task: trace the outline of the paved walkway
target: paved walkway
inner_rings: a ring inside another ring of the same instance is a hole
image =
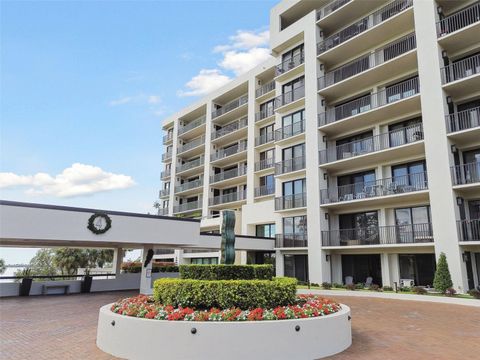
[[[422,359],[449,360],[454,359],[477,360],[480,353],[480,308],[445,304],[361,297],[331,296],[338,301],[350,306],[352,310],[353,344],[348,350],[330,358],[335,360],[356,359],[381,360],[398,359]],[[97,349],[95,344],[98,310],[100,306],[133,294],[124,292],[85,294],[63,296],[43,296],[24,298],[0,299],[0,359],[111,359],[113,358]]]

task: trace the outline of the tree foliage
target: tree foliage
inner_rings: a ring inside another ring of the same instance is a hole
[[[5,272],[6,268],[5,262],[4,259],[0,258],[0,274],[3,274]]]
[[[442,252],[438,260],[434,278],[433,285],[436,290],[442,293],[445,293],[447,289],[452,287],[453,283],[451,279],[451,275],[448,266],[446,255]]]

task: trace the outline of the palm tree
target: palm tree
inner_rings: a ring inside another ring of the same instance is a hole
[[[6,268],[5,262],[4,259],[0,258],[0,274],[3,274],[5,272]]]

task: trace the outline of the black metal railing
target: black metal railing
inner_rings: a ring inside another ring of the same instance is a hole
[[[242,141],[236,145],[228,148],[226,149],[221,149],[216,151],[215,153],[211,154],[211,161],[215,161],[221,159],[222,159],[240,152],[247,150],[247,141],[245,140],[246,141]]]
[[[454,185],[459,185],[470,184],[480,182],[480,162],[467,163],[467,164],[452,166],[451,169],[452,181]]]
[[[179,132],[179,135],[183,134],[187,132],[204,124],[205,124],[206,118],[206,116],[201,116],[203,117],[198,118],[183,126],[179,127],[178,134]]]
[[[257,122],[272,116],[275,114],[275,107],[270,107],[256,113],[255,116],[255,121]]]
[[[305,132],[305,120],[301,120],[289,125],[283,127],[279,129],[275,130],[275,141],[280,141],[297,135]]]
[[[317,10],[316,15],[316,17],[317,21],[321,19],[330,14],[339,8],[352,1],[353,0],[336,0],[331,2],[323,7]]]
[[[327,72],[323,76],[318,78],[318,89],[320,90],[373,68],[402,55],[416,48],[416,41],[415,34],[412,33],[382,47],[369,54],[357,58],[337,68]]]
[[[260,88],[256,89],[256,91],[255,93],[257,98],[274,90],[275,88],[275,81],[272,81],[268,83],[261,86]]]
[[[333,187],[328,187],[328,189],[322,189],[320,193],[321,197],[321,203],[324,204],[372,198],[391,195],[395,195],[419,191],[428,189],[427,172],[421,172],[408,175],[400,176],[372,181],[366,182],[360,182],[347,185]]]
[[[443,19],[437,22],[437,36],[440,37],[447,35],[470,25],[479,21],[480,21],[480,2],[476,2],[470,6]]]
[[[275,234],[275,248],[293,248],[308,247],[308,238],[306,233],[296,233],[292,234]]]
[[[275,175],[279,175],[305,169],[306,165],[306,161],[305,156],[300,156],[295,158],[294,158],[275,163]]]
[[[442,82],[444,84],[463,79],[480,73],[480,54],[475,55],[451,64],[445,67],[441,68]]]
[[[459,241],[480,241],[480,219],[471,219],[467,220],[461,220],[457,221],[457,228],[459,239]]]
[[[270,186],[264,185],[266,186],[260,186],[256,188],[254,193],[255,195],[255,197],[265,196],[270,195],[275,193],[275,186]]]
[[[413,5],[413,0],[396,0],[350,25],[325,39],[317,44],[317,54],[319,55],[347,41],[373,27],[387,20],[401,12],[409,8]]]
[[[241,192],[236,192],[222,195],[213,197],[209,199],[209,204],[210,206],[223,204],[238,201],[245,200],[246,198],[246,191],[239,191]]]
[[[288,104],[298,100],[305,97],[305,88],[303,85],[301,86],[283,94],[275,98],[275,108],[277,109],[280,107]]]
[[[287,195],[275,198],[275,209],[276,211],[280,210],[284,210],[298,208],[306,207],[306,193],[298,193],[300,194]]]
[[[362,97],[334,107],[327,107],[327,110],[318,115],[318,126],[322,126],[378,108],[382,106],[396,102],[413,96],[419,93],[419,81],[418,77],[415,77],[382,90],[378,92],[369,94]]]
[[[189,202],[174,206],[173,211],[173,213],[177,213],[196,210],[201,209],[202,205],[201,201],[192,201],[190,202]]]
[[[401,129],[392,130],[387,133],[381,134],[367,138],[339,145],[334,147],[319,151],[319,163],[323,164],[335,161],[354,157],[383,150],[412,143],[423,140],[423,127],[421,123],[418,124],[407,126]]]
[[[449,133],[465,130],[473,128],[480,126],[480,107],[473,108],[450,114],[445,116],[446,121],[447,131]]]
[[[212,132],[212,140],[214,140],[221,137],[247,127],[248,123],[248,117],[244,117],[244,118],[229,124],[216,131]]]
[[[259,171],[270,168],[274,167],[275,163],[275,159],[273,158],[266,158],[255,163],[255,171]]]
[[[240,176],[245,175],[247,172],[247,166],[240,166],[237,168],[231,169],[226,171],[220,172],[211,176],[210,179],[210,183],[214,183],[234,178]]]
[[[203,186],[203,179],[196,179],[198,180],[188,181],[190,182],[185,182],[182,184],[175,186],[175,193],[183,192],[184,191],[194,189]]]
[[[236,99],[217,109],[212,112],[212,119],[213,119],[233,110],[245,104],[247,104],[248,100],[248,95],[243,95]]]
[[[178,147],[177,153],[180,154],[200,146],[204,145],[205,141],[205,137],[204,135],[200,137],[182,145]]]
[[[391,226],[379,226],[373,225],[361,228],[333,230],[327,231],[322,231],[322,246],[351,246],[403,244],[422,243],[432,243],[434,240],[432,226],[431,222],[422,224],[395,225]]]
[[[281,63],[275,67],[275,76],[278,76],[286,72],[295,68],[304,63],[304,56],[303,49],[301,52],[290,58],[285,60]]]
[[[274,132],[272,131],[268,132],[266,132],[263,134],[255,138],[255,146],[259,146],[270,142],[274,141]]]
[[[196,167],[202,166],[204,163],[204,157],[202,156],[197,159],[193,160],[177,166],[176,169],[177,173],[180,173],[187,170],[192,169]]]

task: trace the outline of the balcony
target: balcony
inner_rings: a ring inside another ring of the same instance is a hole
[[[163,136],[163,145],[165,145],[169,143],[173,140],[173,134],[174,133],[170,132],[168,134]]]
[[[331,2],[325,6],[317,10],[316,15],[316,19],[317,21],[329,15],[333,12],[347,4],[353,0],[337,0]]]
[[[288,75],[290,78],[299,74],[303,71],[304,67],[299,65],[304,64],[304,54],[302,50],[300,53],[286,60],[285,60],[275,67],[275,75],[277,81],[284,81]]]
[[[350,159],[368,154],[377,153],[389,149],[397,149],[396,159],[418,154],[421,151],[416,147],[405,147],[407,145],[419,142],[423,140],[423,127],[420,122],[419,124],[411,125],[401,129],[395,130],[360,140],[325,149],[319,152],[319,161],[321,166],[326,167],[325,164],[332,163],[337,161]],[[383,154],[377,154],[376,158],[372,155],[370,161],[364,160],[366,163],[361,165],[366,165],[376,161],[380,161]]]
[[[217,196],[214,197],[209,199],[209,206],[214,206],[231,203],[233,202],[242,201],[246,199],[246,192],[244,191],[239,191],[241,192],[236,192],[223,195]]]
[[[304,208],[306,207],[306,193],[298,193],[300,194],[287,195],[280,197],[276,197],[275,200],[275,211]]]
[[[480,137],[480,107],[478,107],[450,114],[445,116],[447,132],[449,137],[455,144],[460,146],[475,143]]]
[[[165,188],[167,189],[163,189],[159,191],[159,197],[161,198],[168,197],[170,194],[170,188]]]
[[[277,142],[293,137],[297,135],[302,134],[305,132],[305,120],[302,120],[287,126],[285,126],[275,131],[275,141]]]
[[[302,156],[290,159],[289,159],[279,162],[275,164],[275,175],[281,175],[305,169],[306,165],[306,161],[305,156]]]
[[[184,137],[188,135],[189,136],[194,137],[199,135],[203,132],[203,128],[202,125],[204,125],[206,121],[206,116],[201,116],[203,117],[198,118],[183,126],[179,127],[178,134],[180,136]]]
[[[480,219],[471,219],[469,220],[461,220],[457,221],[457,228],[459,240],[460,242],[471,241],[480,241]]]
[[[188,192],[186,191],[198,189],[202,187],[203,185],[203,179],[196,179],[198,180],[188,181],[190,182],[185,182],[182,184],[175,186],[175,192],[176,194],[181,193]]]
[[[255,122],[260,122],[274,116],[275,114],[275,109],[270,107],[266,109],[265,110],[257,112],[255,115]]]
[[[185,156],[195,156],[193,155],[199,154],[203,152],[203,147],[205,143],[205,136],[202,136],[189,142],[179,146],[177,150],[177,155],[183,154],[181,155]]]
[[[318,85],[319,93],[325,97],[339,97],[344,96],[349,93],[352,89],[363,88],[377,84],[387,78],[403,74],[409,69],[415,69],[417,66],[417,61],[416,52],[411,50],[416,49],[416,41],[415,34],[412,33],[384,46],[368,54],[355,59],[339,67],[326,72],[322,77],[318,78]]]
[[[162,154],[162,161],[164,162],[168,162],[166,161],[171,160],[173,153],[172,151],[168,151],[170,152],[166,152]]]
[[[296,102],[301,99],[305,98],[305,87],[303,86],[296,88],[293,90],[285,93],[275,98],[275,111],[287,111],[295,106]]]
[[[220,172],[211,176],[210,177],[210,183],[213,184],[236,178],[247,174],[247,166],[238,166],[240,167],[236,168],[225,171]]]
[[[220,108],[217,109],[212,112],[212,120],[220,117],[226,114],[231,112],[236,109],[248,103],[248,95],[246,94],[226,104]]]
[[[255,145],[256,147],[270,143],[274,141],[274,133],[272,130],[271,132],[267,132],[255,138]]]
[[[317,44],[317,54],[323,62],[330,63],[338,62],[343,59],[352,57],[356,53],[360,53],[369,49],[389,38],[393,37],[397,34],[404,33],[414,28],[413,17],[413,11],[406,11],[411,8],[414,0],[396,0],[388,4],[358,21],[329,36]],[[349,44],[350,46],[342,45],[352,41],[355,39],[354,43]],[[376,27],[376,31],[369,31]]]
[[[391,197],[398,197],[397,202],[405,202],[405,195],[421,192],[425,192],[421,198],[427,198],[426,190],[428,189],[427,172],[422,172],[398,177],[381,179],[370,182],[360,182],[352,184],[340,186],[329,186],[328,189],[322,189],[320,192],[321,204],[327,206],[331,205],[335,206],[347,202],[350,208],[352,202],[362,202],[366,201],[377,204],[384,200],[391,206],[395,202]],[[381,199],[383,197],[388,197],[388,199]]]
[[[181,175],[186,176],[187,176],[187,172],[190,174],[194,173],[197,168],[199,167],[203,167],[204,163],[204,157],[202,156],[197,159],[190,161],[180,165],[177,165],[176,170],[177,175],[183,174]]]
[[[157,215],[160,216],[168,216],[168,208],[161,208],[157,209]]]
[[[256,172],[273,168],[275,164],[275,159],[273,158],[268,158],[259,161],[255,163],[255,172]]]
[[[266,95],[274,91],[275,89],[275,81],[272,81],[268,83],[263,85],[259,88],[256,89],[255,94],[256,98],[263,98],[265,94]]]
[[[478,35],[480,31],[480,3],[478,1],[463,10],[446,17],[438,22],[437,23],[437,30],[438,40],[443,49],[450,53],[456,53],[464,49],[466,49],[478,44]]]
[[[161,172],[160,176],[161,180],[164,180],[170,178],[171,174],[171,170],[165,170]]]
[[[273,186],[258,186],[260,187],[256,187],[254,190],[255,197],[261,197],[265,196],[272,195],[275,193],[275,187]]]
[[[397,225],[389,226],[371,226],[362,228],[322,231],[322,246],[327,247],[359,246],[380,245],[393,245],[432,244],[434,240],[431,222],[422,224]]]
[[[212,142],[216,142],[220,139],[224,141],[228,141],[233,136],[227,136],[233,134],[236,136],[242,136],[239,131],[245,129],[244,133],[246,134],[246,130],[248,125],[248,117],[243,118],[239,120],[229,124],[214,132],[212,132]]]
[[[463,98],[472,94],[480,89],[480,54],[475,55],[451,64],[445,67],[441,68],[442,81],[444,90],[455,99]]]
[[[173,212],[174,214],[179,213],[195,211],[201,209],[202,205],[202,202],[200,201],[193,201],[185,203],[175,206],[174,205]]]
[[[223,149],[217,150],[215,153],[211,154],[211,162],[216,162],[217,165],[225,163],[230,163],[245,157],[245,153],[244,153],[247,149],[247,142],[248,141],[244,140],[233,146]]]
[[[465,185],[476,184],[480,183],[480,162],[472,162],[474,163],[469,163],[461,165],[452,166],[451,171],[452,181],[454,186],[459,185]]]
[[[296,234],[275,234],[275,248],[308,248],[308,239],[306,233],[300,233]]]

